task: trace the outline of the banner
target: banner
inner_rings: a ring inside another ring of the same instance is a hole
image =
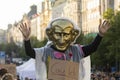
[[[7,71],[13,75],[14,75],[15,79],[17,77],[16,74],[16,65],[12,64],[0,64],[0,69],[3,68],[7,69]]]
[[[50,79],[55,80],[78,80],[79,74],[79,63],[74,62],[70,61],[61,60],[51,59],[49,63],[49,64],[48,79],[52,80]]]

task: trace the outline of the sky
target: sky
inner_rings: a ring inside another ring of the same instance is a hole
[[[1,0],[0,3],[0,29],[6,30],[8,26],[8,24],[14,24],[15,20],[17,22],[21,20],[24,13],[28,13],[30,10],[30,6],[34,4],[37,5],[39,5],[40,8],[41,4],[41,2],[44,0]]]

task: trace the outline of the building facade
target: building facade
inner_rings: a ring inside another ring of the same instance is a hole
[[[0,30],[0,44],[5,43],[6,43],[6,31],[1,29]]]
[[[51,19],[51,2],[48,0],[46,0],[42,2],[42,11],[40,15],[40,24],[41,22],[40,27],[41,37],[41,41],[42,39],[43,41],[46,36],[45,30],[48,25],[48,24]]]
[[[105,11],[109,8],[111,8],[115,10],[115,11],[120,9],[119,7],[120,3],[120,0],[45,0],[39,5],[43,5],[41,7],[41,12],[36,12],[38,11],[36,6],[35,5],[31,6],[31,10],[28,12],[26,16],[30,19],[31,23],[31,36],[33,36],[37,37],[37,39],[41,41],[42,40],[46,37],[45,30],[48,25],[48,24],[51,20],[52,19],[59,17],[65,17],[69,18],[75,22],[81,29],[81,30],[84,34],[93,33],[97,33],[98,31],[98,27],[101,22],[102,22],[103,18],[102,16]],[[13,40],[20,41],[23,39],[21,38],[16,38],[18,37],[22,37],[21,33],[20,35],[18,29],[10,28],[12,29],[7,29],[9,30],[8,35],[8,42],[13,39],[11,38],[14,37]],[[18,24],[22,21],[24,21],[24,14],[22,19]],[[16,34],[17,35],[12,36],[12,34]],[[17,31],[12,31],[12,30],[16,30]]]

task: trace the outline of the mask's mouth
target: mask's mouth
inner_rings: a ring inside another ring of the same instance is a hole
[[[59,48],[65,48],[65,46],[59,46]]]
[[[56,45],[56,48],[60,50],[67,50],[65,49],[69,46],[67,45]]]
[[[59,45],[55,44],[57,46],[61,48],[63,48],[67,46],[69,44],[57,44]]]

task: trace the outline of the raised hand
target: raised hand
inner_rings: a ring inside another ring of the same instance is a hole
[[[21,32],[23,36],[24,40],[26,40],[26,41],[30,39],[31,30],[30,25],[30,21],[28,20],[25,21],[20,24],[19,30],[21,31]]]
[[[109,21],[105,20],[102,24],[99,25],[99,34],[102,36],[106,35],[105,34],[111,26],[110,25]]]

